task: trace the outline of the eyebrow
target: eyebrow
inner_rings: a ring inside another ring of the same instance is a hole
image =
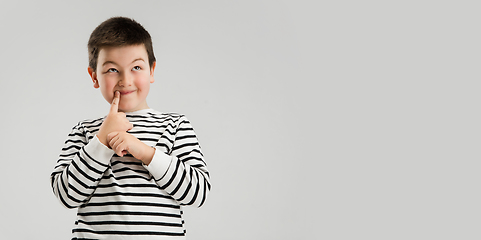
[[[107,61],[103,63],[102,66],[106,66],[104,65],[109,64],[119,65],[113,61]],[[146,61],[142,58],[136,58],[138,59],[134,59],[131,63],[133,63],[140,60],[140,61],[144,61],[144,62]]]

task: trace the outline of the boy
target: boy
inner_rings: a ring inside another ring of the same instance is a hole
[[[54,193],[63,205],[68,208],[78,208],[77,220],[73,231],[73,239],[184,239],[185,231],[183,224],[181,205],[203,206],[210,189],[209,174],[195,134],[190,123],[183,115],[161,113],[149,108],[146,101],[150,86],[154,81],[154,73],[156,62],[149,33],[138,23],[128,18],[116,17],[107,20],[99,25],[92,33],[88,42],[89,60],[88,71],[95,87],[100,89],[103,96],[111,105],[110,110],[106,117],[79,122],[68,136],[56,166],[51,176],[51,183]]]

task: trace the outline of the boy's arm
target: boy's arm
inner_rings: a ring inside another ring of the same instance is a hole
[[[108,147],[107,136],[110,132],[117,131],[129,131],[133,126],[127,119],[124,113],[118,111],[118,107],[120,99],[120,93],[116,90],[108,115],[103,121],[97,135],[93,137],[90,141],[86,138],[85,127],[80,123],[74,127],[65,143],[54,171],[51,176],[51,184],[55,194],[66,208],[72,208],[77,207],[86,202],[94,191],[108,166],[110,160],[114,153],[114,151]]]
[[[72,131],[69,135],[62,150],[58,161],[51,176],[51,184],[55,195],[66,208],[74,208],[79,206],[86,202],[94,191],[108,166],[110,160],[114,153],[113,151],[101,143],[95,135],[89,142],[86,136],[83,125],[79,123]]]
[[[173,129],[175,132],[175,138],[170,155],[164,153],[161,149],[157,147],[151,162],[148,166],[145,166],[153,176],[158,185],[180,203],[180,205],[191,205],[199,207],[203,205],[207,197],[211,187],[210,178],[198,140],[190,123],[185,117],[181,117],[177,129]]]

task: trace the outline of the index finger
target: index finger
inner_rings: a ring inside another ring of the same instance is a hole
[[[120,94],[119,91],[115,91],[114,97],[111,105],[110,112],[118,112],[118,107],[120,98]]]

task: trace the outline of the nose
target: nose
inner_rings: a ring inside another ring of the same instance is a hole
[[[132,85],[133,81],[133,77],[132,75],[128,73],[124,73],[119,80],[118,85],[122,87],[128,86]]]

